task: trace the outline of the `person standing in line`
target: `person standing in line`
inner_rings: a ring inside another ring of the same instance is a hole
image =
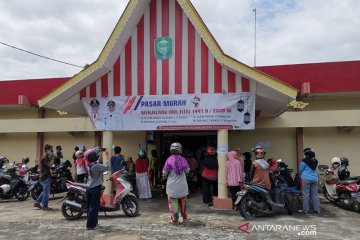
[[[161,182],[161,197],[167,196],[166,195],[166,178],[165,180],[162,176],[162,170],[164,166],[166,161],[170,155],[170,153],[168,149],[166,149],[161,153],[160,158],[160,167],[161,171],[159,171],[159,178]]]
[[[149,181],[148,176],[149,159],[147,158],[146,153],[144,150],[139,150],[138,153],[138,158],[135,163],[136,177],[136,186],[138,191],[139,199],[147,199],[152,198],[151,190]]]
[[[40,174],[39,181],[42,187],[42,191],[39,196],[36,200],[34,204],[34,207],[42,209],[46,211],[51,210],[53,209],[49,207],[48,208],[48,203],[50,192],[51,171],[50,169],[51,163],[54,159],[53,146],[47,143],[44,147],[45,153],[41,159],[40,162]]]
[[[57,147],[56,145],[56,152],[54,156],[54,162],[55,168],[61,165],[61,158],[63,158],[62,152],[62,148],[59,144]]]
[[[250,171],[250,177],[251,183],[260,185],[261,186],[268,190],[271,190],[271,184],[269,174],[269,165],[265,159],[264,161],[265,153],[264,149],[260,146],[256,146],[253,150],[253,151],[255,155],[255,159],[252,163]]]
[[[241,164],[241,168],[244,172],[244,161],[243,152],[241,148],[240,147],[236,147],[238,148],[234,151],[238,154],[238,158]]]
[[[126,162],[126,168],[127,172],[126,176],[126,180],[131,183],[134,191],[136,188],[136,180],[135,165],[134,160],[133,162],[132,157],[129,157]]]
[[[84,157],[88,164],[87,170],[88,174],[88,179],[86,192],[87,206],[87,218],[86,229],[91,230],[95,229],[98,225],[98,214],[100,206],[101,189],[103,182],[103,172],[110,170],[111,166],[111,162],[109,161],[105,164],[101,164],[97,161],[99,161],[99,156],[103,149],[96,147],[92,149],[89,149],[84,153]],[[109,158],[109,152],[105,150],[106,157]]]
[[[86,162],[84,158],[84,154],[83,151],[79,150],[75,153],[75,155],[77,158],[75,162],[76,175],[76,179],[78,183],[84,183],[85,181],[85,176],[87,175],[87,171]]]
[[[244,180],[243,172],[241,164],[239,155],[238,153],[234,151],[230,151],[229,153],[228,151],[228,160],[226,163],[226,170],[227,183],[232,200],[233,204],[233,210],[238,210],[236,206],[234,204],[236,200],[236,193],[241,190],[240,189],[240,182],[243,182]]]
[[[197,187],[198,189],[202,189],[202,174],[203,168],[204,152],[205,148],[201,147],[197,149],[196,148],[195,155],[197,162],[198,167],[196,172],[197,180]]]
[[[115,146],[114,149],[114,156],[112,156],[110,162],[111,160],[111,169],[112,173],[114,173],[120,170],[121,170],[125,169],[127,164],[124,159],[124,158],[121,154],[121,147],[117,146]]]
[[[302,193],[303,205],[303,213],[306,214],[309,212],[310,198],[312,203],[315,213],[320,214],[320,202],[318,194],[318,171],[317,173],[318,162],[315,156],[315,152],[310,148],[304,148],[304,155],[305,157],[300,164],[300,168],[299,174],[301,178]]]
[[[149,180],[151,188],[152,186],[156,186],[156,180],[154,183],[155,177],[155,168],[156,168],[158,164],[158,160],[157,151],[158,150],[155,149],[151,150],[151,155],[149,163],[148,172]]]
[[[187,180],[188,180],[188,185],[190,192],[191,193],[195,193],[197,185],[197,177],[196,173],[198,166],[197,161],[194,156],[193,152],[190,150],[186,153],[188,154],[184,154],[189,165],[190,169]]]
[[[213,205],[213,201],[212,197],[217,196],[218,188],[218,181],[217,183],[218,177],[218,160],[216,155],[216,151],[215,147],[211,146],[210,146],[206,148],[206,154],[205,158],[203,162],[202,181],[203,195],[203,202],[205,206],[209,207]]]
[[[170,149],[171,156],[166,160],[163,170],[163,178],[167,179],[166,191],[168,198],[168,202],[169,210],[171,215],[171,219],[170,223],[176,224],[180,222],[181,223],[187,219],[187,203],[188,187],[186,179],[186,174],[188,174],[190,170],[189,165],[185,158],[181,156],[182,150],[182,146],[179,142],[175,142],[171,144]],[[182,218],[179,218],[179,211]]]
[[[75,154],[76,154],[76,152],[80,150],[78,146],[77,145],[74,149],[73,156],[72,156],[74,163],[76,162],[77,158]]]
[[[244,158],[244,165],[245,177],[245,181],[248,182],[250,181],[250,171],[252,163],[252,154],[250,152],[246,152],[243,154]]]

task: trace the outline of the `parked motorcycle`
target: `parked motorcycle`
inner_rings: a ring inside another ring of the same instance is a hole
[[[0,172],[0,199],[9,199],[13,197],[14,197],[20,201],[25,201],[28,197],[29,196],[28,187],[23,177],[20,176],[16,174],[16,171],[17,167],[14,162],[12,167],[6,171]]]
[[[334,162],[337,163],[337,161],[335,158],[331,161],[333,162],[333,167],[328,169],[325,174],[325,183],[323,189],[325,198],[331,202],[360,212],[360,176],[354,177],[349,177],[345,180],[340,181],[339,176],[344,176],[343,174],[339,175],[336,170],[337,167],[334,167]]]
[[[235,205],[239,207],[239,209],[241,216],[248,220],[254,219],[258,213],[268,213],[273,211],[273,208],[286,208],[287,212],[291,215],[292,211],[289,199],[287,195],[286,189],[288,186],[287,182],[284,176],[288,176],[290,174],[288,169],[281,167],[281,159],[277,160],[277,168],[269,173],[272,187],[270,191],[259,185],[250,183],[244,183],[245,188],[240,191],[236,194],[237,198]],[[282,173],[283,171],[287,171],[287,174]]]
[[[130,217],[138,216],[139,210],[139,202],[136,196],[131,192],[132,188],[131,184],[119,175],[127,173],[121,170],[112,174],[111,178],[114,182],[116,186],[115,190],[113,192],[114,196],[114,200],[111,206],[105,206],[106,203],[103,195],[105,187],[102,185],[102,190],[100,202],[100,207],[99,211],[104,213],[118,211],[122,209],[125,214]],[[86,192],[86,184],[72,182],[68,180],[67,185],[68,190],[69,188],[67,195],[59,202],[64,201],[61,208],[62,213],[65,218],[69,220],[74,220],[79,218],[87,211]]]
[[[67,181],[73,181],[72,175],[70,169],[72,166],[69,160],[66,160],[62,165],[56,166],[52,166],[51,170],[52,174],[51,177],[50,192],[54,197],[54,194],[66,192],[67,191],[66,182]],[[35,185],[30,187],[29,188],[31,192],[31,196],[35,201],[41,193],[42,191],[42,187],[39,181],[37,181]]]

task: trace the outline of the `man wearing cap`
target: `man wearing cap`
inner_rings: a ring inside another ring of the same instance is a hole
[[[116,112],[115,107],[116,105],[114,101],[113,100],[109,100],[107,104],[108,110],[105,117],[105,129],[108,130],[118,130],[123,129],[123,124],[120,112]]]

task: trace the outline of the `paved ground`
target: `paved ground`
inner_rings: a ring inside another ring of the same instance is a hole
[[[189,212],[190,221],[178,226],[168,225],[169,217],[166,201],[159,196],[149,201],[141,201],[141,215],[134,218],[126,217],[123,212],[112,213],[107,216],[100,214],[100,225],[97,229],[90,231],[85,230],[85,216],[76,221],[66,221],[60,211],[59,198],[51,199],[49,206],[55,209],[51,212],[46,212],[32,208],[33,200],[29,199],[23,203],[14,199],[0,202],[0,239],[125,239],[129,240],[136,239],[229,239],[348,239],[359,239],[358,230],[360,226],[358,213],[338,208],[322,199],[322,213],[318,215],[311,214],[307,216],[296,213],[289,217],[284,210],[279,211],[272,215],[258,217],[250,222],[245,220],[236,211],[223,211],[204,207],[201,203],[201,194],[197,193],[189,199]],[[301,228],[316,227],[315,232],[301,232]],[[247,227],[248,235],[237,228],[244,224],[243,231]],[[314,234],[316,231],[316,236],[302,236],[298,234]]]

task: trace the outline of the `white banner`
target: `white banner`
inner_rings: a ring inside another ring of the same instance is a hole
[[[255,93],[241,93],[239,94],[198,94],[176,95],[160,95],[138,96],[95,98],[97,99],[83,98],[82,100],[86,110],[94,124],[95,128],[105,130],[206,130],[231,129],[235,130],[254,129],[255,125]]]

